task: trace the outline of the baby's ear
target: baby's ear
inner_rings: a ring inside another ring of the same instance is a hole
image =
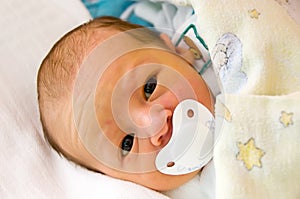
[[[194,56],[191,51],[185,48],[181,47],[175,47],[168,35],[164,33],[160,34],[160,37],[164,42],[170,49],[170,50],[175,52],[180,55],[190,63],[193,64],[194,62]]]

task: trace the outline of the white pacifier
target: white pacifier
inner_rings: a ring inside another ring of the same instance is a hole
[[[210,111],[202,104],[192,99],[188,99],[179,103],[175,109],[173,114],[173,118],[172,122],[173,126],[173,131],[171,139],[168,143],[157,155],[155,164],[157,169],[162,173],[172,175],[178,175],[190,173],[200,169],[207,164],[212,157],[213,153],[214,139],[214,118]]]

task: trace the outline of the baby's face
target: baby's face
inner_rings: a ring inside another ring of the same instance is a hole
[[[174,110],[180,101],[187,99],[194,99],[205,105],[212,113],[213,109],[213,102],[209,91],[205,83],[199,75],[186,60],[173,52],[156,48],[146,48],[144,49],[139,49],[125,53],[113,60],[99,78],[94,97],[94,104],[97,121],[100,130],[94,131],[98,134],[95,136],[98,141],[91,143],[85,139],[91,131],[87,130],[80,137],[76,153],[72,154],[79,159],[84,159],[84,164],[113,177],[132,181],[157,190],[166,190],[174,188],[184,183],[196,175],[197,171],[189,174],[174,176],[162,174],[155,168],[155,159],[158,153],[168,142],[172,135],[172,118]],[[96,147],[90,145],[97,145]]]

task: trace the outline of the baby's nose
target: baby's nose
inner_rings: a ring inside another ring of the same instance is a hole
[[[165,110],[166,114],[166,118],[161,129],[157,132],[153,132],[155,133],[150,137],[150,141],[152,144],[153,145],[158,147],[159,146],[165,146],[169,141],[171,137],[172,133],[172,111],[168,110]]]
[[[160,139],[166,132],[171,124],[169,121],[172,116],[172,111],[164,108],[162,105],[156,104],[150,107],[137,111],[133,112],[132,118],[135,126],[135,130],[138,134],[137,136],[141,138],[148,138],[157,137],[157,143]]]

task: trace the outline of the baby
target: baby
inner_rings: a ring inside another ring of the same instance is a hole
[[[38,90],[40,115],[46,139],[55,150],[70,160],[88,169],[117,178],[134,182],[159,191],[174,189],[191,179],[199,172],[200,168],[188,174],[176,175],[169,175],[159,172],[155,165],[155,159],[160,150],[168,143],[172,135],[172,118],[175,107],[182,101],[186,99],[192,99],[198,101],[212,113],[214,112],[214,101],[211,92],[206,83],[192,66],[193,58],[191,51],[175,47],[167,36],[111,17],[102,17],[91,21],[71,31],[56,43],[42,63],[38,75]]]

